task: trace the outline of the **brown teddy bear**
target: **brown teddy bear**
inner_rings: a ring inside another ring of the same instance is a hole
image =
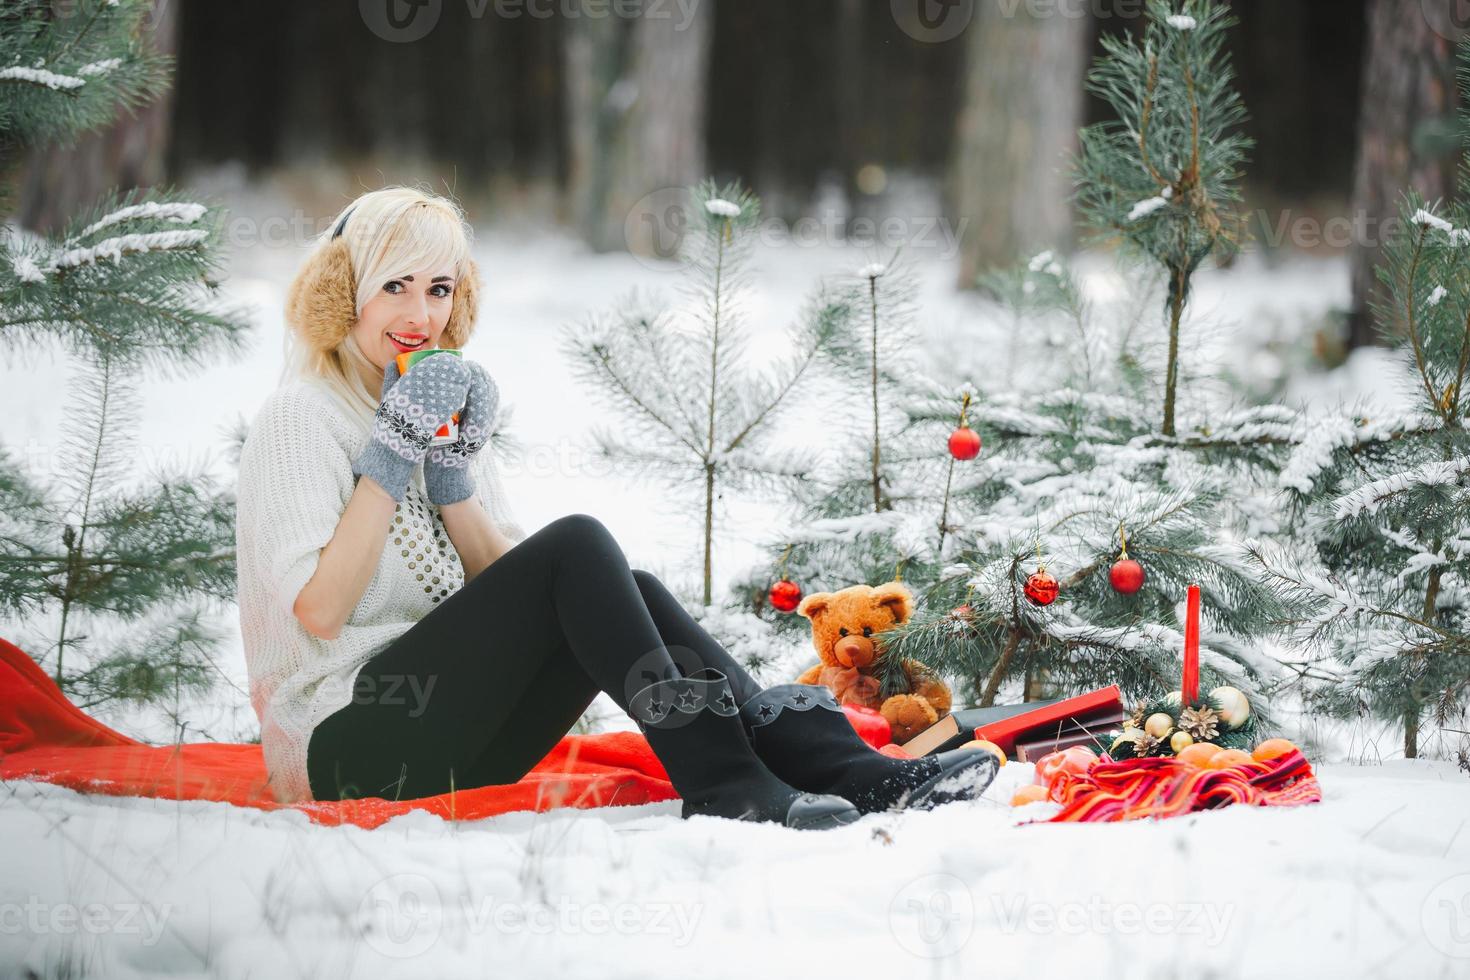
[[[796,612],[812,621],[812,640],[821,662],[803,673],[796,682],[829,686],[840,702],[879,710],[891,725],[893,741],[901,744],[949,713],[952,701],[950,688],[924,665],[909,658],[902,663],[906,692],[882,698],[877,670],[880,653],[873,639],[876,635],[911,618],[913,595],[901,582],[893,581],[874,587],[858,584],[836,592],[808,594],[799,604]]]

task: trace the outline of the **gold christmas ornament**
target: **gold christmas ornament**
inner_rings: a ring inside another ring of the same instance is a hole
[[[1156,739],[1162,739],[1174,728],[1174,718],[1164,712],[1156,712],[1148,717],[1144,725],[1144,731]]]
[[[1237,730],[1247,722],[1250,716],[1250,706],[1245,694],[1236,688],[1228,686],[1221,686],[1209,691],[1210,698],[1221,706],[1218,713],[1220,719],[1229,730]]]
[[[1139,737],[1144,734],[1141,729],[1133,728],[1126,730],[1112,741],[1109,752],[1115,756],[1120,747],[1126,743],[1131,743],[1136,746]]]
[[[1174,753],[1177,754],[1190,745],[1195,743],[1195,739],[1186,731],[1177,731],[1170,737],[1170,746]]]

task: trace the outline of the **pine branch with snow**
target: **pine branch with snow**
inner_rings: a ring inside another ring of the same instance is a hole
[[[1114,117],[1082,129],[1075,169],[1078,207],[1083,218],[1107,240],[1119,240],[1167,272],[1166,314],[1169,346],[1162,428],[1163,435],[1174,436],[1182,319],[1190,297],[1192,277],[1207,258],[1232,254],[1244,234],[1244,220],[1238,209],[1240,169],[1250,142],[1239,130],[1247,116],[1235,87],[1227,46],[1228,29],[1234,22],[1226,5],[1206,0],[1186,0],[1179,13],[1165,0],[1149,0],[1143,36],[1105,35],[1102,39],[1105,52],[1088,76],[1088,89],[1108,104]]]
[[[63,234],[52,240],[13,229],[0,235],[0,340],[23,336],[29,345],[48,338],[59,342],[69,354],[155,372],[194,369],[245,351],[249,322],[243,310],[223,301],[219,288],[223,215],[175,192],[134,190],[106,198],[69,222]]]
[[[804,481],[812,462],[802,454],[775,451],[770,444],[776,428],[802,388],[852,346],[853,293],[846,288],[819,288],[799,315],[786,340],[784,353],[753,366],[740,306],[749,288],[747,265],[760,210],[759,200],[737,185],[720,187],[708,180],[692,191],[691,224],[683,249],[685,305],[671,309],[648,297],[631,296],[617,309],[566,329],[562,344],[579,378],[608,398],[632,435],[621,437],[598,431],[599,452],[691,489],[689,500],[703,511],[703,601],[710,604],[713,581],[713,535],[718,497],[727,489],[790,489]]]

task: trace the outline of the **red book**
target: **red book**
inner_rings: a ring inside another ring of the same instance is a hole
[[[1104,713],[1123,712],[1123,703],[1120,689],[1115,684],[1083,694],[1040,705],[1031,710],[1008,716],[974,728],[974,738],[993,742],[1009,755],[1013,754],[1018,737],[1029,735],[1043,736],[1056,731],[1059,726],[1074,725]]]

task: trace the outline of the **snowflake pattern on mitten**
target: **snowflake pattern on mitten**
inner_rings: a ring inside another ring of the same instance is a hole
[[[429,462],[455,469],[467,469],[472,458],[486,443],[499,399],[498,385],[480,365],[471,362],[469,366],[472,379],[457,442],[430,449]]]
[[[426,358],[416,363],[400,379],[392,362],[384,369],[386,390],[375,414],[374,423],[367,445],[354,463],[353,474],[369,476],[397,500],[402,500],[412,468],[426,457],[435,430],[465,401],[472,377],[461,357],[441,356]]]
[[[470,470],[471,460],[486,444],[499,403],[499,387],[480,364],[466,361],[470,380],[464,409],[460,421],[459,437],[455,442],[430,448],[425,457],[424,472],[425,485],[431,501],[441,506],[467,499],[476,490]]]
[[[453,357],[437,357],[423,360],[416,364],[390,389],[378,408],[373,438],[382,442],[412,464],[423,459],[437,428],[459,407],[457,403],[463,396],[468,378],[463,360]]]

